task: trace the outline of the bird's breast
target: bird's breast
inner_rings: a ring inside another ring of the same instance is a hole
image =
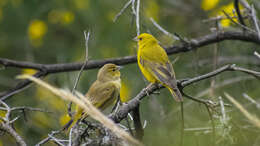
[[[113,83],[116,87],[116,88],[120,89],[121,87],[121,79],[120,78],[115,81],[112,81]]]

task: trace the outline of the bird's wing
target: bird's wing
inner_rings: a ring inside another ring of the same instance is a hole
[[[145,46],[147,47],[142,50],[141,51],[141,55],[143,59],[149,61],[153,61],[159,63],[165,64],[168,60],[168,57],[166,52],[165,51],[160,45],[155,44],[153,45]]]
[[[104,83],[96,83],[91,90],[91,92],[87,93],[87,96],[93,105],[98,108],[102,110],[108,106],[109,105],[113,103],[119,95],[120,91],[121,90],[116,87],[115,83],[111,82],[108,82]]]
[[[139,59],[140,64],[152,74],[161,82],[167,85],[166,82],[172,79],[175,79],[175,76],[173,68],[164,49],[158,45],[154,45],[152,46],[148,46],[151,48],[143,49],[143,50],[140,56],[140,61]]]
[[[175,80],[175,75],[171,64],[168,60],[166,63],[161,63],[154,61],[144,59],[141,57],[140,56],[140,61],[141,65],[151,73],[157,80],[166,85],[172,84],[170,82],[170,81]],[[176,83],[175,84],[176,86]]]

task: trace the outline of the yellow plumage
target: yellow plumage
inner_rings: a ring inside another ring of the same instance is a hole
[[[175,100],[179,102],[183,101],[182,96],[180,92],[177,87],[177,83],[175,77],[174,71],[172,66],[164,49],[159,45],[157,40],[152,35],[145,33],[143,33],[137,37],[138,39],[138,46],[139,46],[137,55],[138,65],[141,71],[147,80],[152,83],[159,83],[166,87],[171,93]]]
[[[93,83],[86,94],[86,98],[88,98],[95,107],[101,110],[103,110],[109,106],[115,103],[115,102],[119,96],[120,92],[121,85],[120,72],[119,73],[120,66],[117,66],[113,64],[105,64],[99,71],[97,76],[97,80]],[[71,127],[76,124],[79,120],[88,117],[87,113],[85,113],[83,109],[77,106],[76,107],[76,112],[73,119],[72,119],[66,127],[70,128]]]

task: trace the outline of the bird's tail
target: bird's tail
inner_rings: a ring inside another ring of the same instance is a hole
[[[77,106],[76,109],[76,113],[73,119],[72,119],[64,126],[63,130],[69,131],[81,118],[82,117],[83,109],[82,109]],[[86,112],[85,114],[84,112],[84,116],[87,116]]]
[[[183,100],[182,95],[177,87],[172,87],[174,88],[168,87],[167,86],[168,89],[171,93],[174,99],[178,102],[182,102]]]

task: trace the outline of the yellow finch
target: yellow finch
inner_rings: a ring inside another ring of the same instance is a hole
[[[118,98],[120,93],[121,84],[120,73],[119,71],[121,67],[114,64],[105,64],[99,71],[97,76],[97,80],[93,83],[86,94],[86,96],[95,107],[101,110],[103,110],[109,106],[115,103],[115,102]],[[67,124],[65,129],[66,129],[73,126],[79,119],[83,119],[87,117],[87,113],[85,113],[83,109],[77,106],[76,107],[76,112],[73,119]]]
[[[137,37],[138,41],[138,46],[139,46],[137,55],[138,65],[141,71],[147,80],[152,83],[159,83],[166,87],[171,93],[174,99],[179,102],[183,101],[182,96],[180,92],[177,87],[177,83],[175,77],[174,71],[171,63],[168,58],[167,54],[164,49],[160,46],[157,39],[151,35],[146,33],[143,33]]]

